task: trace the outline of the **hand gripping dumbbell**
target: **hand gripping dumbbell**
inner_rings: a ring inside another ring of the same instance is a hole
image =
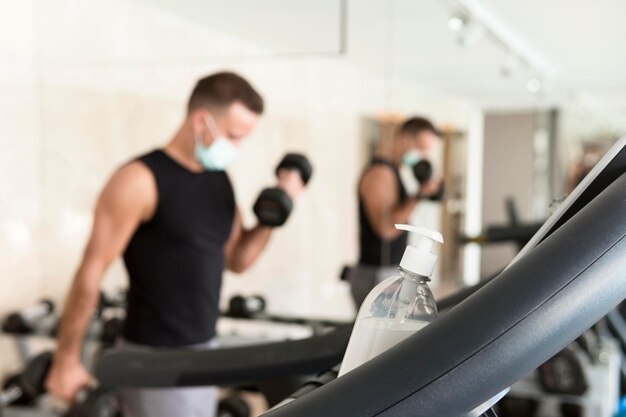
[[[93,388],[89,389],[85,388],[79,391],[71,408],[65,413],[63,417],[115,417],[120,415],[120,405],[117,397],[113,391],[101,388]]]
[[[265,188],[261,193],[254,205],[253,210],[259,221],[259,223],[266,226],[275,227],[283,225],[286,221],[293,208],[293,201],[286,191],[279,187]],[[310,179],[313,171],[312,165],[304,155],[295,153],[288,153],[282,160],[276,168],[277,177],[280,170],[297,170],[305,186]]]
[[[9,405],[22,405],[33,406],[35,402],[45,391],[45,381],[52,363],[53,352],[47,350],[31,359],[22,372],[6,379],[0,392],[0,417],[4,408]],[[104,417],[114,417],[119,409],[116,398],[111,392],[97,388],[93,389],[85,388],[76,395],[75,403],[65,415],[65,417],[89,417],[93,416]]]
[[[413,173],[421,187],[421,185],[432,178],[433,174],[433,168],[431,163],[427,160],[421,160],[413,166]],[[442,181],[439,188],[435,194],[425,197],[426,198],[432,201],[442,201],[444,194],[444,185]]]

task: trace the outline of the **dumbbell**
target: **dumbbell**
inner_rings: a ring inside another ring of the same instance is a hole
[[[250,417],[250,408],[247,402],[240,397],[236,396],[230,396],[220,400],[218,407],[218,417]]]
[[[418,182],[420,186],[425,182],[431,179],[433,175],[433,168],[431,163],[427,160],[421,160],[413,166],[413,173]],[[442,182],[437,192],[437,193],[428,197],[429,200],[434,201],[442,201],[444,194],[444,185]]]
[[[102,327],[102,331],[100,336],[100,340],[104,348],[113,347],[117,339],[122,332],[124,324],[124,322],[121,318],[117,317],[113,317],[104,322]]]
[[[117,397],[113,392],[99,388],[87,389],[82,390],[77,394],[75,403],[63,417],[117,417],[120,412],[120,406],[118,402]]]
[[[563,403],[560,405],[560,409],[562,417],[582,417],[587,415],[585,410],[580,404],[570,403]]]
[[[98,305],[94,314],[95,318],[100,318],[105,310],[111,308],[124,308],[126,303],[126,292],[122,291],[112,294],[108,294],[102,291],[101,290]]]
[[[0,409],[12,404],[25,405],[32,405],[37,398],[45,391],[44,386],[45,379],[51,364],[52,356],[52,352],[45,352],[36,356],[30,360],[22,372],[7,378],[3,385],[3,389],[0,393]]]
[[[54,303],[50,300],[44,299],[37,304],[21,311],[10,314],[5,320],[2,327],[2,330],[7,333],[18,334],[29,334],[35,331],[38,322],[53,313],[55,308]]]
[[[36,356],[30,360],[22,372],[6,379],[0,392],[0,416],[4,407],[12,404],[31,406],[45,391],[44,384],[52,362],[53,354],[50,350]],[[97,388],[92,390],[88,389],[81,390],[77,395],[75,405],[67,412],[66,417],[114,417],[119,409],[115,396],[110,392]]]
[[[507,395],[498,402],[499,416],[504,417],[535,417],[540,405],[539,401],[535,399],[515,397],[511,395]]]
[[[245,297],[240,295],[236,295],[231,298],[229,302],[229,309],[227,313],[228,316],[238,318],[250,318],[257,314],[261,313],[265,310],[266,304],[264,297],[257,295]]]
[[[286,221],[293,208],[293,202],[290,196],[282,189],[278,187],[264,189],[259,196],[253,207],[254,212],[258,219],[260,224],[267,226],[274,227],[283,225]],[[276,169],[276,175],[283,169],[298,171],[305,186],[312,176],[313,170],[312,166],[308,160],[304,155],[295,153],[288,153],[281,161]]]
[[[581,359],[573,348],[568,346],[543,364],[538,368],[539,374],[539,380],[545,392],[556,394],[564,394],[580,396],[584,394],[589,387]]]

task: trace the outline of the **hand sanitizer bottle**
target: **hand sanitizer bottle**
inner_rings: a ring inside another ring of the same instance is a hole
[[[443,236],[438,232],[406,225],[396,225],[397,229],[419,234],[419,240],[415,246],[407,245],[397,273],[378,284],[365,299],[359,311],[351,337],[340,369],[339,377],[397,344],[430,323],[437,316],[437,307],[432,293],[428,285],[438,258],[433,252],[434,242],[443,243]]]

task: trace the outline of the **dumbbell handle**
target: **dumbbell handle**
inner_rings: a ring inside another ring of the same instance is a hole
[[[63,417],[83,417],[87,416],[110,417],[116,416],[119,409],[115,396],[111,395],[111,392],[97,388],[84,387],[76,394],[74,404]]]
[[[23,392],[19,386],[13,385],[4,390],[0,392],[0,407],[6,406],[18,400],[22,396]]]
[[[75,394],[74,399],[74,403],[77,404],[81,404],[85,402],[93,390],[92,388],[86,386],[82,388]]]
[[[54,308],[52,303],[48,301],[42,301],[36,305],[23,310],[19,313],[25,321],[30,322],[36,321],[48,315],[52,312]]]

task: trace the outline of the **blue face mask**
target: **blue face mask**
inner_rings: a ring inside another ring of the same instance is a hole
[[[412,167],[416,165],[421,159],[420,154],[417,150],[411,150],[406,152],[402,155],[401,162],[401,163],[409,167]]]
[[[201,135],[196,134],[195,155],[196,158],[206,170],[213,171],[222,171],[235,162],[239,155],[239,149],[227,138],[218,135],[214,120],[210,120],[213,122],[213,129],[211,129],[209,121],[207,119],[207,125],[214,139],[210,146],[204,146]]]

